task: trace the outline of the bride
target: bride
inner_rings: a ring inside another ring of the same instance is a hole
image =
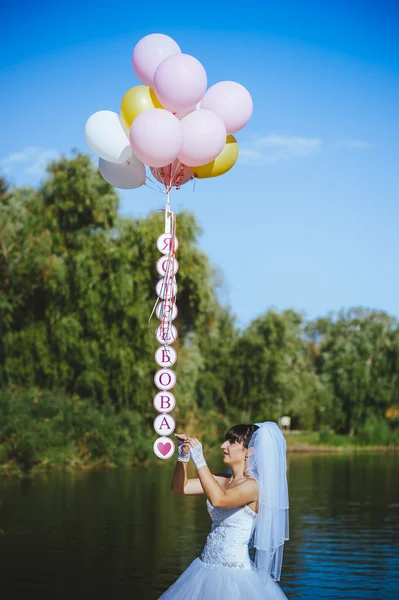
[[[286,474],[286,445],[284,437],[276,423],[266,422],[253,425],[236,425],[227,432],[221,448],[223,452],[223,462],[231,469],[231,474],[212,474],[207,465],[199,439],[176,433],[178,440],[178,458],[173,475],[171,487],[173,492],[184,495],[206,495],[208,511],[213,523],[201,556],[195,559],[170,588],[163,593],[158,600],[261,600],[285,600],[286,596],[276,582],[280,579],[284,543],[288,538],[288,492]],[[187,479],[187,464],[191,457],[197,470],[198,478]],[[250,558],[249,547],[254,549],[254,560]]]

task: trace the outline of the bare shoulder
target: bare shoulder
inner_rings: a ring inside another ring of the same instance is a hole
[[[258,483],[256,479],[252,477],[249,477],[239,485],[244,485],[248,488],[254,489],[257,490],[258,488]]]
[[[243,486],[243,484],[246,488],[251,487],[249,488],[257,489],[258,485],[257,480],[253,477],[247,477],[247,478],[236,486],[233,487]],[[223,483],[232,476],[228,473],[217,473],[213,475],[216,479]]]
[[[217,501],[217,504],[213,503],[215,508],[231,508],[240,507],[245,504],[254,510],[256,510],[256,505],[258,494],[256,479],[246,479],[235,485],[230,486],[221,484],[225,492]],[[219,481],[223,482],[226,479],[221,477]]]
[[[251,476],[248,476],[246,480],[246,482],[250,482],[257,487],[258,487],[258,482],[256,478]]]
[[[255,478],[249,477],[243,481],[239,483],[235,486],[235,489],[240,489],[243,493],[248,494],[252,496],[257,497],[258,493],[258,484]]]

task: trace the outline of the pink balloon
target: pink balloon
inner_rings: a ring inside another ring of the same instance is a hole
[[[208,89],[201,102],[201,107],[212,111],[218,115],[223,121],[226,127],[227,133],[229,135],[238,131],[244,127],[251,117],[253,109],[253,104],[251,96],[247,89],[240,84],[232,81],[224,81],[216,84]]]
[[[147,86],[153,87],[153,79],[155,71],[162,61],[169,56],[181,53],[180,47],[173,39],[166,35],[162,34],[150,34],[141,39],[136,45],[133,52],[132,61],[134,70],[138,78]]]
[[[204,165],[216,158],[224,148],[226,141],[226,129],[223,122],[217,115],[210,111],[201,108],[189,114],[180,121],[183,132],[183,145],[178,157],[182,163],[191,167]]]
[[[180,122],[174,115],[167,111],[162,109],[150,109],[138,115],[133,122],[130,131],[130,143],[135,155],[144,163],[153,167],[162,167],[171,163],[176,159],[182,147],[183,139],[183,134]]]
[[[192,112],[196,110],[196,106],[195,106],[188,108],[181,112],[177,113],[176,114],[176,115],[179,119],[180,120]]]
[[[154,88],[157,96],[161,104],[171,112],[180,113],[195,106],[205,93],[207,84],[207,77],[205,69],[197,59],[187,54],[176,54],[163,60],[156,70],[154,77]]]
[[[164,167],[158,168],[151,167],[151,172],[157,181],[165,185],[166,188],[170,187],[174,187],[183,185],[192,179],[193,175],[193,172],[191,168],[183,164],[177,159],[172,163]]]

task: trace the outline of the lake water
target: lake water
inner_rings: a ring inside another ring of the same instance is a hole
[[[145,468],[53,474],[28,480],[0,480],[0,580],[0,596],[2,600],[77,600],[81,598],[95,598],[99,600],[156,600],[202,550],[210,525],[204,497],[177,497],[168,490],[173,463]],[[399,454],[361,454],[357,455],[288,455],[291,539],[286,545],[281,585],[290,600],[311,599],[395,600],[399,598]],[[220,470],[219,458],[209,463],[214,470]]]

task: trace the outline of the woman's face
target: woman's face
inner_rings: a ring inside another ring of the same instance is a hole
[[[226,440],[222,445],[221,443],[221,448],[223,452],[223,463],[230,464],[240,462],[245,460],[246,453],[246,449],[242,442],[231,442]]]

